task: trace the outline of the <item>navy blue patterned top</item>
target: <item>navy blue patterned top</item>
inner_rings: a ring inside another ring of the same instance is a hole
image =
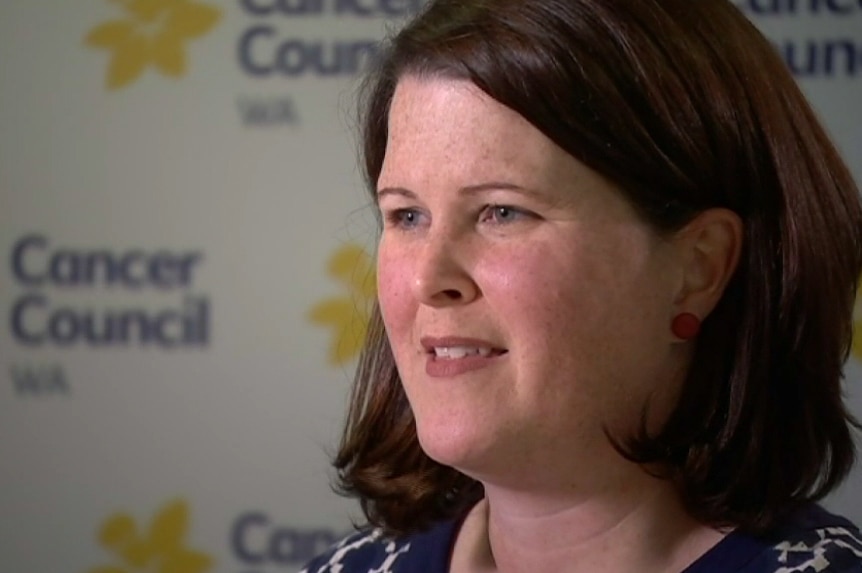
[[[756,537],[738,532],[731,533],[681,573],[862,573],[862,535],[857,527],[844,518],[829,513],[817,505],[812,505],[799,512],[787,523],[766,536]],[[375,529],[360,531],[349,536],[325,553],[311,561],[300,573],[447,573],[450,553],[458,528],[458,521],[444,521],[425,532],[397,539],[388,539]]]

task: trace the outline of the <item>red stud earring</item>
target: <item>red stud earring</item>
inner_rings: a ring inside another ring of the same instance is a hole
[[[694,338],[698,333],[700,329],[700,319],[692,313],[682,312],[673,319],[671,326],[672,333],[678,338],[684,340],[688,340]]]

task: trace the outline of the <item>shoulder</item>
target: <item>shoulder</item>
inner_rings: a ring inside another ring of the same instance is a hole
[[[766,535],[754,536],[738,531],[733,532],[689,567],[684,573],[862,573],[862,535],[857,527],[845,518],[831,514],[819,506],[811,504],[790,515],[784,523]]]
[[[385,538],[380,530],[374,529],[355,533],[345,538],[327,551],[314,559],[303,568],[299,573],[326,573],[333,572],[356,573],[368,571],[378,568],[385,571],[385,565],[394,565],[399,558],[407,554],[412,546],[409,542],[401,543]]]
[[[812,505],[801,512],[789,523],[769,539],[769,548],[762,556],[762,567],[755,569],[777,573],[862,573],[862,535],[857,527],[846,519],[832,514],[818,506]]]
[[[447,573],[449,552],[456,528],[454,522],[441,522],[427,531],[398,538],[386,537],[380,529],[368,529],[357,532],[347,537],[307,564],[300,572],[301,573]]]
[[[776,561],[776,573],[807,573],[811,572],[848,573],[862,573],[862,536],[857,528],[851,524],[820,527],[800,532],[774,545],[772,553]]]

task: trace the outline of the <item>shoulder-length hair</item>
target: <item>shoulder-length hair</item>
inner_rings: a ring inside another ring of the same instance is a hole
[[[855,454],[851,430],[856,424],[842,402],[841,379],[852,336],[852,312],[862,259],[862,209],[853,179],[772,45],[727,0],[434,0],[387,44],[368,80],[360,109],[365,176],[373,195],[386,150],[388,109],[398,80],[406,74],[469,80],[498,102],[516,111],[571,155],[614,183],[658,233],[673,233],[705,209],[720,207],[735,211],[745,224],[741,261],[717,307],[703,322],[691,367],[675,409],[657,435],[643,431],[617,444],[622,454],[637,463],[662,468],[662,476],[673,481],[689,513],[704,523],[756,532],[772,527],[785,511],[829,493],[849,473]],[[396,535],[417,530],[438,519],[456,516],[482,495],[481,485],[455,470],[432,461],[422,450],[378,309],[374,312],[358,369],[345,431],[335,463],[340,491],[358,497],[369,521]]]

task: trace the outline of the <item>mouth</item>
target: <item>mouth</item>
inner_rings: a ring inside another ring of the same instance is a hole
[[[429,355],[438,360],[456,360],[474,356],[482,357],[484,358],[498,356],[506,353],[506,349],[495,348],[484,346],[435,346],[430,349]]]
[[[443,361],[461,360],[474,357],[483,358],[492,358],[508,353],[507,349],[499,347],[488,341],[477,339],[470,339],[458,337],[450,337],[440,338],[424,337],[421,341],[422,346],[426,353],[432,360]]]
[[[480,339],[449,336],[445,337],[423,337],[420,341],[426,356],[425,370],[427,375],[435,379],[446,379],[455,380],[468,373],[488,368],[498,364],[498,358],[508,353],[508,349],[501,347],[490,341]]]

